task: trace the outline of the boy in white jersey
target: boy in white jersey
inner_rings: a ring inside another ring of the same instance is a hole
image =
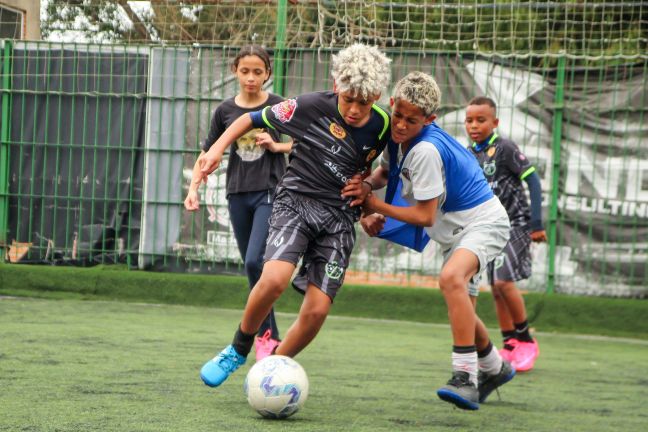
[[[382,228],[386,216],[414,225],[423,226],[430,238],[438,242],[444,255],[444,263],[439,276],[439,284],[447,304],[453,338],[452,377],[437,393],[440,398],[464,409],[476,410],[492,391],[514,377],[515,371],[508,362],[503,360],[491,343],[484,325],[476,314],[466,286],[470,283],[474,294],[480,274],[507,243],[510,225],[506,211],[492,192],[473,156],[461,145],[433,122],[440,102],[440,90],[432,77],[420,72],[412,72],[396,84],[391,101],[392,108],[390,152],[383,152],[380,166],[364,181],[356,175],[343,190],[343,196],[362,196],[370,190],[382,188],[388,183],[390,164],[398,163],[401,169],[397,174],[402,182],[402,196],[412,206],[402,207],[390,205],[369,194],[362,203],[358,198],[351,204],[362,205],[366,216],[360,221],[369,235],[377,235]],[[398,155],[398,160],[390,160],[390,155]],[[389,180],[398,181],[398,177]]]

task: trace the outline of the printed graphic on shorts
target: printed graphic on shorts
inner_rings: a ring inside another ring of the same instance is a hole
[[[263,147],[256,145],[256,135],[265,131],[259,127],[251,130],[236,141],[237,145],[236,154],[245,162],[249,162],[257,160],[262,157],[265,151]]]
[[[272,245],[276,247],[277,247],[281,246],[284,242],[284,237],[279,235],[273,240],[272,241]]]
[[[288,99],[280,103],[273,105],[271,109],[275,116],[280,122],[285,123],[291,120],[297,107],[297,103],[296,99]]]
[[[504,264],[505,259],[505,255],[503,254],[499,254],[494,260],[494,268],[497,269],[501,268]]]
[[[331,134],[335,137],[339,139],[344,139],[346,136],[346,131],[341,126],[336,123],[331,123],[329,127]]]
[[[339,280],[341,278],[344,271],[339,265],[337,262],[330,262],[326,264],[325,268],[325,272],[327,276],[331,279],[335,280]]]

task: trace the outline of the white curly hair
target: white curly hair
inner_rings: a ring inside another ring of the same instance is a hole
[[[425,116],[427,117],[433,114],[438,110],[441,100],[441,92],[436,82],[433,77],[425,73],[416,71],[410,73],[398,81],[394,87],[392,96],[394,101],[401,100],[408,102],[420,108]]]
[[[391,60],[384,55],[377,47],[356,43],[340,51],[337,55],[333,55],[332,60],[332,67],[331,74],[334,80],[336,88],[341,92],[350,91],[365,98],[372,96],[379,95],[386,88],[389,83],[391,74],[390,66]]]

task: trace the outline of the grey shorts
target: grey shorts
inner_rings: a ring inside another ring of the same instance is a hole
[[[532,264],[532,260],[530,250],[531,239],[529,229],[522,227],[515,227],[511,229],[510,238],[504,249],[493,261],[488,264],[488,280],[491,285],[496,281],[518,281],[527,279],[531,276]]]
[[[301,292],[305,292],[310,282],[330,297],[332,302],[343,282],[345,274],[355,242],[355,230],[352,216],[337,208],[326,205],[319,201],[284,189],[277,196],[274,201],[265,253],[265,261],[276,260],[290,262],[297,265],[302,258],[302,265],[293,282],[294,288]]]
[[[510,230],[510,225],[508,217],[504,210],[501,216],[495,218],[474,223],[463,229],[453,242],[452,246],[443,253],[445,263],[456,250],[461,248],[469,250],[475,254],[479,261],[479,270],[471,279],[468,286],[468,292],[470,296],[478,296],[480,282],[483,274],[487,270],[488,264],[496,258],[501,252],[509,240]]]

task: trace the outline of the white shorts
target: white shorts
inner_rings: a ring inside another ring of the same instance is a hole
[[[479,269],[469,282],[468,289],[469,295],[476,297],[479,293],[479,286],[482,275],[486,271],[488,264],[499,255],[508,242],[510,234],[510,224],[507,212],[496,197],[495,201],[491,200],[475,208],[475,218],[463,227],[453,229],[453,233],[450,243],[441,244],[445,263],[456,250],[461,248],[469,250],[475,254],[479,261]]]

